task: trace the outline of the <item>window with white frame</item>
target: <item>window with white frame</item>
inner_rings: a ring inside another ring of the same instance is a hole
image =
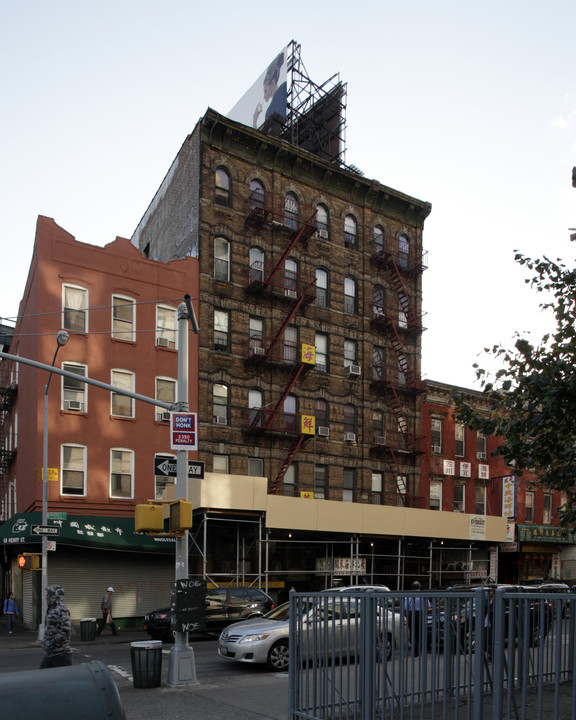
[[[155,382],[155,398],[160,401],[173,405],[176,400],[176,379],[165,377],[156,377]],[[169,421],[169,410],[157,407],[155,412],[156,412],[156,421]]]
[[[465,513],[465,484],[455,484],[453,490],[454,494],[453,509],[456,512]]]
[[[284,286],[286,295],[290,297],[296,297],[298,289],[298,263],[293,259],[289,258],[285,260],[284,273]]]
[[[355,482],[356,472],[354,468],[343,468],[343,488],[342,501],[347,502],[354,502],[355,498]]]
[[[437,418],[431,418],[431,450],[438,453],[442,452],[442,430],[443,424],[441,419]]]
[[[216,237],[214,240],[214,279],[221,281],[230,281],[230,244],[228,240],[222,237]]]
[[[318,434],[318,427],[327,428],[329,427],[328,405],[327,401],[321,398],[316,398],[314,401],[314,410],[316,430]]]
[[[133,497],[134,457],[134,451],[122,448],[112,448],[110,452],[110,498],[123,498],[128,499]]]
[[[375,226],[373,234],[373,250],[374,254],[378,254],[383,252],[384,248],[384,232],[381,226]]]
[[[166,490],[176,486],[176,477],[163,475],[155,475],[155,499],[158,500],[163,499]],[[155,457],[155,467],[164,462],[168,462],[171,464],[175,465],[177,460],[175,455],[163,454],[157,454]]]
[[[218,383],[213,383],[213,422],[216,424],[220,424],[227,425],[229,421],[229,389],[226,384]]]
[[[111,393],[111,416],[134,418],[134,400],[132,397],[113,391]],[[111,371],[111,384],[117,388],[131,392],[134,392],[135,382],[135,378],[134,373],[126,370],[115,369]]]
[[[482,515],[486,514],[486,486],[477,484],[475,490],[475,514],[479,514]]]
[[[297,229],[298,225],[298,219],[299,211],[298,200],[295,194],[290,192],[285,195],[285,203],[284,222],[285,226],[291,229]]]
[[[384,318],[386,314],[385,301],[385,288],[381,285],[378,284],[373,287],[373,312],[374,318]]]
[[[249,319],[249,342],[250,354],[263,353],[265,349],[264,342],[264,321],[262,318],[251,316]]]
[[[371,500],[372,504],[383,504],[383,489],[384,485],[382,472],[372,472],[371,481]]]
[[[455,423],[455,457],[464,457],[465,453],[465,428],[466,426],[462,423]]]
[[[61,482],[61,495],[86,495],[86,465],[87,449],[85,446],[69,444],[65,444],[61,446],[61,465],[62,469]]]
[[[230,315],[228,311],[218,310],[214,309],[214,316],[213,324],[214,328],[214,349],[219,352],[228,353],[230,350],[230,333],[229,331]]]
[[[373,362],[372,375],[374,380],[386,380],[386,352],[384,346],[373,346]]]
[[[264,463],[263,459],[259,458],[248,458],[248,475],[255,477],[264,477]]]
[[[320,237],[327,239],[328,235],[328,221],[329,217],[327,208],[322,204],[318,204],[316,207],[316,226]]]
[[[483,434],[479,433],[477,435],[477,459],[483,460],[487,458],[486,443],[486,438]]]
[[[357,311],[357,293],[356,280],[351,277],[346,277],[344,280],[344,313],[356,315]]]
[[[328,335],[321,333],[315,333],[315,369],[319,372],[328,373]]]
[[[345,404],[343,407],[343,424],[345,437],[350,434],[354,435],[354,440],[356,435],[357,427],[357,420],[356,407],[351,404]]]
[[[525,496],[525,523],[534,523],[534,492],[530,491],[526,491]]]
[[[177,345],[177,312],[175,308],[168,306],[158,305],[156,309],[156,345],[162,347],[176,349]]]
[[[288,432],[298,432],[298,419],[297,415],[298,409],[298,399],[293,393],[286,396],[283,404],[284,426],[284,430]]]
[[[215,454],[213,456],[213,472],[223,474],[229,474],[229,455]]]
[[[251,247],[249,253],[249,282],[252,283],[261,282],[264,280],[265,262],[265,254],[259,247]]]
[[[436,480],[430,480],[430,502],[429,506],[431,510],[438,510],[438,511],[442,509],[442,481]]]
[[[295,496],[298,484],[298,466],[297,462],[292,462],[288,468],[284,476],[283,480],[284,494],[286,495]]]
[[[344,356],[344,366],[345,368],[358,363],[358,345],[356,341],[351,339],[345,339],[343,352]]]
[[[63,370],[73,373],[78,376],[78,379],[62,376],[62,410],[69,411],[87,412],[87,384],[80,379],[87,377],[87,366],[82,364],[66,362],[61,364]]]
[[[552,521],[552,494],[544,494],[543,499],[543,524],[550,524]]]
[[[135,313],[136,303],[132,298],[116,295],[112,296],[112,337],[119,340],[131,341],[135,341]]]
[[[263,424],[263,413],[262,409],[263,405],[263,395],[261,391],[257,389],[250,389],[248,393],[248,406],[249,424],[250,426],[261,427]]]
[[[346,248],[351,249],[356,249],[358,244],[357,231],[357,223],[355,218],[351,215],[346,215],[344,222],[344,243]]]
[[[314,467],[314,497],[317,499],[328,499],[328,466],[317,464]]]
[[[409,263],[410,247],[410,243],[409,238],[405,235],[400,235],[398,241],[398,260],[400,267],[407,268]]]
[[[326,308],[329,306],[328,295],[328,272],[322,268],[316,268],[315,272],[316,286],[316,297],[315,302],[317,306]]]
[[[298,326],[290,325],[286,327],[284,334],[284,351],[283,349],[284,362],[288,364],[295,364],[298,359]]]
[[[249,203],[250,205],[250,209],[263,209],[265,206],[265,192],[264,187],[260,181],[254,179],[250,181],[250,199]]]
[[[63,285],[62,328],[73,332],[84,333],[88,332],[88,291],[84,288],[73,285]]]

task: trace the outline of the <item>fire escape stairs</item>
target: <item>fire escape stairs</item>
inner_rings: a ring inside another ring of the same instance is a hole
[[[398,362],[399,369],[403,374],[407,385],[414,390],[418,389],[419,383],[416,374],[408,361],[407,356],[396,325],[389,320],[385,325],[386,334],[389,340]]]
[[[270,484],[269,490],[269,494],[278,494],[280,489],[282,486],[283,479],[299,449],[309,440],[311,436],[306,434],[300,434],[293,439],[289,450],[278,473],[274,479]]]
[[[407,328],[410,330],[418,330],[420,326],[416,313],[407,293],[397,264],[393,257],[389,257],[387,265],[390,279],[393,287],[398,297],[399,303],[399,307],[404,314],[406,319]]]

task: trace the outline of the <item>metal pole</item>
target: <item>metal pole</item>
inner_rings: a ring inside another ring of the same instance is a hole
[[[46,527],[48,520],[48,397],[50,382],[53,373],[50,371],[44,390],[43,438],[43,440],[42,499],[42,525]],[[41,596],[41,616],[38,631],[38,640],[42,642],[44,633],[44,621],[47,610],[47,601],[46,597],[48,584],[47,580],[48,572],[48,537],[43,534],[42,539]],[[57,345],[50,367],[54,366],[59,349],[69,340],[69,334],[65,331],[61,331],[56,335]]]
[[[197,684],[194,651],[188,644],[188,631],[175,633],[175,641],[170,653],[167,681],[169,685],[184,685]],[[189,361],[188,336],[188,320],[192,321],[189,312],[189,303],[181,303],[178,309],[178,369],[177,408],[179,412],[189,412],[189,379],[188,375]],[[188,551],[189,535],[187,530],[182,537],[176,537],[175,562],[175,581],[188,579],[189,573]],[[178,449],[177,454],[177,478],[176,489],[177,497],[188,499],[188,451]]]

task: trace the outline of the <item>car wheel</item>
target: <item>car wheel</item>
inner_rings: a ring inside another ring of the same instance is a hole
[[[284,671],[288,669],[289,659],[289,649],[287,640],[280,640],[272,646],[268,654],[268,666],[275,671]]]

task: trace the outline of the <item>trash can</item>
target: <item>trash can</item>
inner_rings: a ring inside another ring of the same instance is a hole
[[[162,641],[140,641],[131,643],[131,660],[133,680],[133,686],[136,688],[151,688],[161,686]]]
[[[125,720],[125,714],[116,685],[107,667],[101,661],[92,661],[84,664],[18,672],[8,672],[0,674],[0,706],[2,710],[2,717],[12,720],[30,720],[30,718],[42,718],[42,720],[62,720],[66,718],[81,718],[85,720]]]
[[[96,618],[82,618],[80,621],[80,625],[81,641],[87,641],[94,640],[96,636],[96,632],[97,624]]]

